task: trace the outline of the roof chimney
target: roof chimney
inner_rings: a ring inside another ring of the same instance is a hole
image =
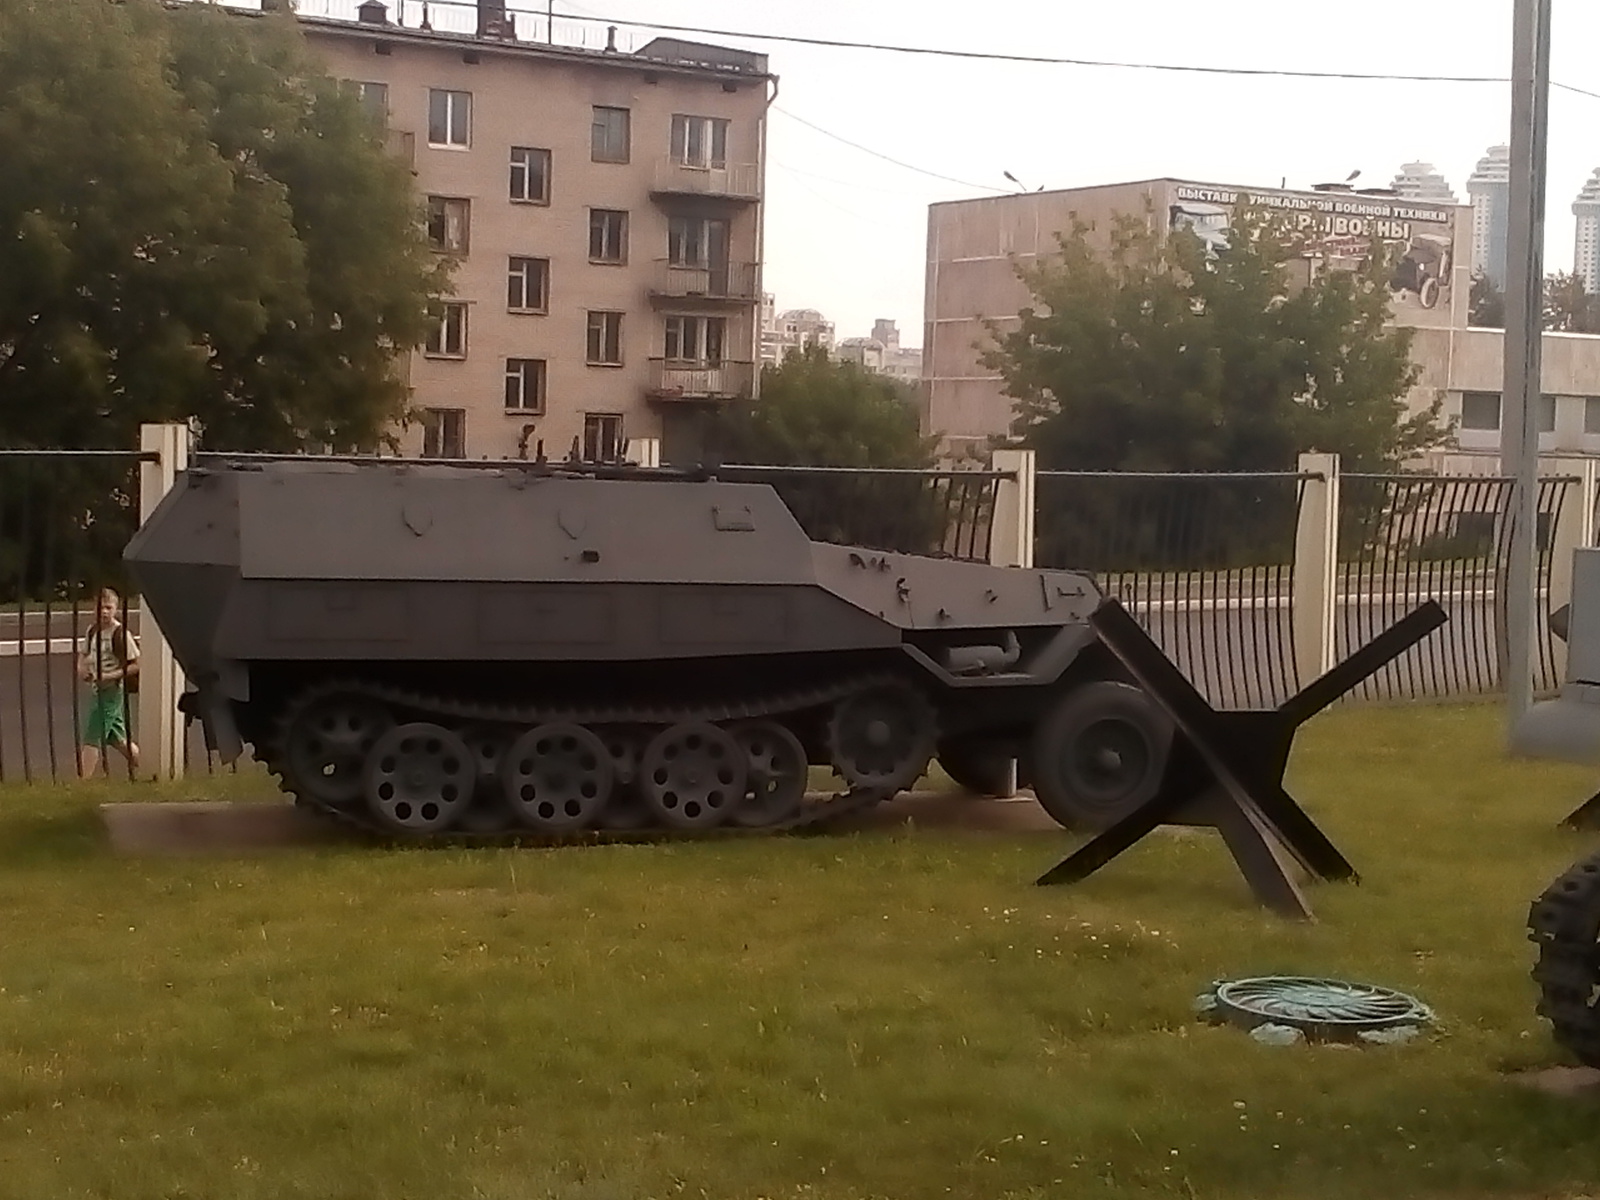
[[[365,0],[357,9],[358,21],[362,23],[385,25],[389,24],[387,6],[380,0]]]
[[[479,37],[515,40],[514,22],[508,17],[504,0],[477,0],[477,32]]]

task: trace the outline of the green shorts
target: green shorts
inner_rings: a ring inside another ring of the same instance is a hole
[[[128,741],[123,685],[117,683],[103,689],[97,689],[91,695],[85,719],[83,734],[84,744],[92,746],[120,746]]]

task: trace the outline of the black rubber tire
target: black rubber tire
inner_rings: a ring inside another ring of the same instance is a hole
[[[1156,795],[1171,748],[1174,726],[1163,710],[1140,688],[1119,681],[1102,680],[1079,686],[1064,694],[1036,727],[1029,749],[1028,776],[1039,803],[1062,827],[1093,832],[1107,828]],[[1087,761],[1096,745],[1120,757],[1117,767]],[[1095,779],[1097,767],[1104,777]]]
[[[951,739],[938,743],[937,763],[958,786],[975,796],[989,798],[1009,798],[1015,795],[1019,784],[1020,766],[1012,756],[982,742]]]

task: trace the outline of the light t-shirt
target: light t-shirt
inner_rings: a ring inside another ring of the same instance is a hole
[[[97,626],[91,628],[84,638],[83,652],[90,657],[94,667],[94,677],[97,682],[122,668],[123,664],[116,653],[120,643],[125,641],[127,658],[130,663],[139,659],[139,650],[136,638],[130,633],[124,634],[123,626],[115,625],[109,629],[102,629]]]

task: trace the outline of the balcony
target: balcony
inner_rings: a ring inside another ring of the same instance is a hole
[[[657,162],[651,192],[654,197],[682,196],[722,198],[744,202],[754,202],[761,198],[761,173],[757,164],[730,164],[719,167],[706,167],[687,165],[669,158]]]
[[[696,265],[674,264],[666,260],[657,260],[649,290],[652,299],[676,301],[709,301],[754,304],[759,296],[757,263],[723,263],[715,265]]]
[[[653,400],[671,402],[723,402],[750,398],[754,391],[755,365],[751,362],[722,361],[717,363],[700,363],[660,358],[651,358],[647,395]]]

